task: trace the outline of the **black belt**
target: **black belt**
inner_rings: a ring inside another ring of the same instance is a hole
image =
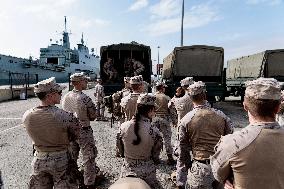
[[[89,127],[82,127],[82,130],[87,130],[91,129],[91,126],[87,126]]]
[[[210,164],[210,159],[199,160],[195,159],[193,160],[204,164]]]

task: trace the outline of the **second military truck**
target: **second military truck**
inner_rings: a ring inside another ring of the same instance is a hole
[[[241,96],[242,101],[244,97],[245,85],[245,81],[252,80],[256,79],[260,77],[270,78],[274,78],[281,82],[284,82],[284,49],[277,49],[275,50],[268,50],[255,54],[234,59],[228,61],[226,74],[227,80],[227,89],[228,95]]]
[[[222,47],[218,47],[202,45],[195,45],[191,46],[176,47],[164,60],[163,63],[163,70],[162,77],[170,87],[169,88],[168,95],[173,96],[177,87],[180,86],[180,80],[186,77],[193,77],[194,81],[202,81],[206,83],[207,97],[210,102],[214,102],[216,96],[220,99],[224,99],[226,87],[225,86],[225,77],[223,69],[224,63],[224,50]]]
[[[130,43],[126,43],[114,44],[106,46],[102,46],[100,50],[101,57],[100,66],[100,75],[103,82],[104,89],[106,95],[110,95],[117,91],[121,90],[124,84],[124,80],[123,80],[125,76],[131,77],[137,75],[143,75],[143,80],[149,83],[151,82],[152,65],[151,56],[151,51],[150,47],[142,44],[139,44],[135,42]]]

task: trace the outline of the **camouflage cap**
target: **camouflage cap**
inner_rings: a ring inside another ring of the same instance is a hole
[[[51,77],[51,78],[38,82],[34,87],[34,92],[36,93],[45,92],[49,93],[47,92],[52,92],[61,91],[65,89],[66,87],[67,86],[60,85],[56,83],[55,77]]]
[[[142,84],[143,80],[144,79],[139,76],[133,76],[135,77],[131,77],[130,80],[130,84]]]
[[[154,105],[155,107],[155,102],[156,98],[155,96],[149,93],[143,93],[145,94],[140,94],[140,96],[138,98],[137,102],[138,104],[149,105]]]
[[[73,81],[81,81],[85,80],[90,81],[91,80],[90,77],[89,77],[83,72],[79,72],[81,73],[75,73],[70,76],[70,80]]]
[[[125,177],[127,178],[121,178],[118,180],[113,184],[108,188],[110,189],[151,189],[149,185],[143,180],[139,178],[129,177]]]
[[[168,87],[165,83],[161,81],[157,81],[156,83],[156,87],[160,86],[167,87]]]
[[[124,82],[129,83],[130,81],[130,77],[124,77]]]
[[[189,95],[195,95],[199,94],[203,92],[206,92],[206,87],[205,83],[201,82],[203,81],[197,81],[199,82],[195,82],[192,84],[187,88],[188,90]]]
[[[181,85],[181,86],[185,86],[189,85],[193,83],[193,77],[188,77],[184,78],[184,79],[180,81]]]
[[[258,79],[250,81],[246,81],[245,83],[246,85],[245,96],[247,97],[251,97],[257,99],[261,99],[280,100],[281,98],[281,91],[279,82],[276,79],[272,78],[258,78]]]

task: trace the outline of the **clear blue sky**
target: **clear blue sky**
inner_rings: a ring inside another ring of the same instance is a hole
[[[50,38],[59,40],[64,27],[64,16],[67,16],[67,28],[72,31],[71,40],[71,46],[75,47],[80,40],[82,31],[89,48],[95,48],[99,54],[100,46],[118,43],[135,41],[152,47],[152,59],[157,61],[157,46],[160,46],[160,61],[172,51],[174,47],[180,45],[181,0],[0,0],[0,54],[10,55],[26,58],[30,55],[39,58],[39,48],[48,46]],[[284,0],[185,0],[184,39],[184,45],[207,45],[220,46],[225,49],[225,60],[255,53],[268,49],[284,48]]]

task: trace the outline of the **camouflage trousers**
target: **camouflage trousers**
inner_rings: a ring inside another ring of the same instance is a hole
[[[201,163],[197,161],[193,161],[192,166],[188,172],[186,187],[186,189],[213,189],[213,182],[215,181],[210,164]]]
[[[76,142],[72,142],[71,145],[71,150],[73,158],[77,163],[80,149],[81,149],[82,156],[82,160],[84,172],[84,184],[87,185],[91,185],[95,183],[96,175],[96,166],[95,159],[97,155],[97,149],[95,145],[95,142],[92,129],[90,126],[88,129],[81,129],[80,137],[78,141]]]
[[[159,189],[161,188],[162,189],[160,182],[157,180],[156,173],[156,166],[155,166],[153,161],[149,159],[150,160],[134,160],[136,159],[125,158],[122,166],[121,171],[120,178],[131,177],[135,177],[143,179],[151,188]]]
[[[165,146],[166,152],[168,154],[173,154],[173,150],[171,142],[172,133],[170,123],[167,117],[154,117],[152,122],[159,130],[162,133]]]
[[[102,102],[104,101],[95,101],[95,105],[97,113],[97,116],[100,117],[104,117],[105,107],[104,103]]]
[[[70,156],[68,156],[67,151],[60,151],[62,152],[40,153],[36,152],[35,156],[32,162],[32,173],[30,177],[29,185],[29,189],[67,189],[65,188],[72,189],[78,189],[78,184],[76,178],[76,176],[72,174],[70,170],[69,159]]]

